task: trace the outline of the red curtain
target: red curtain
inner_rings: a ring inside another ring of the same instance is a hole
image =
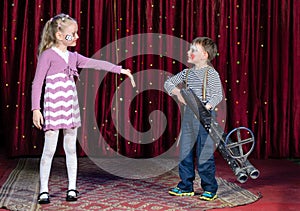
[[[255,135],[256,143],[252,156],[258,158],[273,158],[300,157],[300,117],[299,71],[300,61],[300,53],[299,46],[300,28],[299,11],[300,1],[276,0],[168,0],[164,1],[156,0],[96,0],[92,1],[76,0],[71,1],[25,0],[5,0],[0,2],[2,14],[1,19],[1,51],[0,98],[1,112],[0,142],[10,156],[29,156],[40,155],[43,147],[43,133],[35,129],[32,124],[31,101],[31,86],[37,61],[37,52],[41,31],[46,21],[58,13],[66,13],[78,20],[80,41],[74,50],[90,58],[100,49],[120,39],[139,34],[152,33],[167,35],[189,42],[198,36],[208,36],[215,40],[218,46],[219,54],[213,64],[220,74],[224,89],[227,108],[226,131],[242,125],[251,129]],[[136,158],[158,156],[175,144],[180,131],[180,117],[179,108],[174,100],[162,91],[149,89],[136,95],[131,104],[128,112],[129,120],[122,116],[117,118],[118,124],[125,128],[126,134],[131,133],[126,128],[129,123],[138,131],[145,132],[161,122],[150,123],[149,116],[152,111],[159,110],[164,113],[167,120],[166,130],[151,143],[143,144],[136,143],[121,136],[116,128],[112,114],[121,107],[120,99],[114,100],[114,95],[125,78],[108,73],[103,79],[99,88],[95,87],[97,97],[94,102],[95,117],[98,125],[93,130],[98,129],[111,149],[99,142],[99,148],[109,155],[110,150],[117,151],[123,155]],[[137,73],[151,69],[163,70],[171,74],[175,74],[187,66],[162,53],[165,46],[176,39],[172,39],[164,43],[160,43],[162,55],[152,54],[134,56],[122,61],[118,59],[118,51],[130,51],[130,46],[137,43],[126,43],[122,46],[116,46],[112,52],[106,52],[105,58],[98,55],[102,59],[119,63]],[[137,83],[164,83],[149,71],[139,76]],[[152,39],[138,41],[141,49],[145,46],[150,49],[154,43]],[[173,46],[172,51],[178,51],[183,58],[186,54],[186,47]],[[120,90],[120,95],[131,96],[137,91],[135,89]],[[91,117],[85,116],[83,111],[83,129]],[[80,107],[84,109],[90,99],[87,97]],[[98,84],[100,79],[93,77],[92,84]],[[84,144],[84,148],[93,152],[93,147]],[[57,154],[63,153],[61,141]],[[79,145],[79,155],[86,155]],[[83,87],[90,86],[79,80]]]

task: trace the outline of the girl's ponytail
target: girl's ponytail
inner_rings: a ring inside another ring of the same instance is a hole
[[[62,13],[62,14],[57,15],[49,20],[47,22],[44,27],[42,32],[41,39],[39,46],[38,52],[38,56],[40,56],[42,52],[49,48],[51,48],[55,43],[56,45],[56,32],[61,31],[66,25],[68,21],[72,21],[76,22],[75,19],[72,18],[68,15]]]
[[[42,55],[40,54],[47,49],[52,46],[55,41],[55,33],[54,35],[51,29],[51,25],[52,19],[50,19],[46,24],[44,27],[42,32],[40,44],[39,43],[38,55]]]

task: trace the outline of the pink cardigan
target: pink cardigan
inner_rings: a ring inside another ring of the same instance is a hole
[[[39,57],[35,75],[32,85],[32,110],[40,109],[41,94],[44,81],[47,76],[54,75],[58,73],[65,73],[74,76],[78,76],[77,68],[88,68],[99,69],[111,72],[120,74],[122,67],[118,66],[106,61],[93,59],[85,57],[81,55],[76,52],[69,52],[69,58],[67,64],[64,59],[52,49],[50,48],[42,53]]]

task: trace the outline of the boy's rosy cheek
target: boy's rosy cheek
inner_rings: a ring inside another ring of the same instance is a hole
[[[191,54],[191,58],[194,59],[195,57],[195,55],[193,54]]]

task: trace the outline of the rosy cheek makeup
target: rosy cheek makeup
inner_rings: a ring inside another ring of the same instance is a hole
[[[192,52],[191,56],[192,60],[196,57],[195,56]]]

